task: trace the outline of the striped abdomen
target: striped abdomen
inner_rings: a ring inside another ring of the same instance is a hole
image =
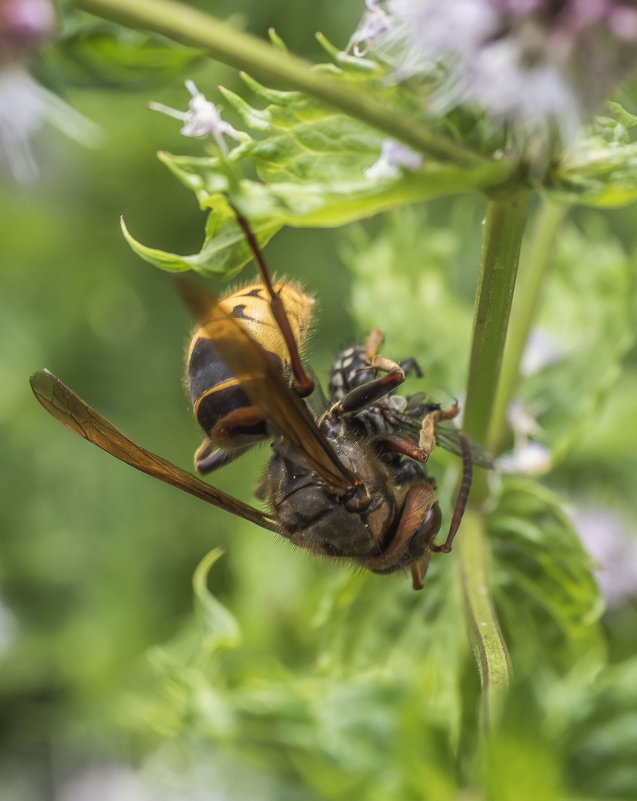
[[[217,446],[227,449],[247,444],[267,436],[265,421],[241,387],[239,378],[233,375],[222,359],[213,342],[206,337],[200,327],[195,333],[190,345],[187,361],[187,379],[195,417],[207,435]],[[251,284],[232,293],[220,301],[220,305],[240,322],[254,340],[258,342],[283,369],[287,369],[287,348],[277,325],[270,312],[269,296],[263,284]],[[311,317],[311,307],[314,301],[293,284],[277,282],[274,287],[282,300],[294,336],[300,348],[307,333]]]

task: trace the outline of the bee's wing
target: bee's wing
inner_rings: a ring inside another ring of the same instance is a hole
[[[420,392],[410,396],[404,412],[397,413],[394,418],[407,435],[417,440],[423,417],[430,411],[440,408],[439,404],[427,403],[425,393]],[[459,436],[460,431],[452,421],[443,421],[436,424],[435,429],[436,444],[454,454],[462,457],[466,453]],[[471,455],[472,464],[491,470],[494,466],[493,455],[479,443],[468,435],[463,432],[464,439]]]
[[[143,448],[121,432],[108,420],[87,404],[54,375],[47,370],[40,370],[30,377],[30,383],[35,396],[44,408],[54,417],[81,436],[120,460],[147,474],[271,531],[278,531],[278,527],[269,516],[212,486]]]
[[[226,364],[254,404],[258,406],[280,434],[302,454],[310,467],[317,472],[330,488],[337,494],[342,495],[361,483],[357,476],[345,467],[320,431],[305,403],[292,390],[282,374],[281,368],[259,344],[253,340],[239,323],[219,305],[215,296],[196,283],[180,275],[173,280],[181,296],[206,337],[211,340]]]
[[[461,457],[465,454],[463,448],[459,435],[460,431],[451,421],[442,421],[435,426],[435,435],[437,445]],[[472,464],[478,466],[488,469],[492,469],[494,465],[492,454],[488,451],[474,439],[463,432],[471,457]]]

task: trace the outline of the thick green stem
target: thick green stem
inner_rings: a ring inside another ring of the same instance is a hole
[[[123,24],[161,34],[208,53],[214,58],[236,68],[254,73],[263,79],[280,81],[291,88],[303,91],[373,126],[434,158],[470,168],[489,164],[488,159],[443,136],[411,116],[387,105],[372,94],[355,89],[312,68],[312,64],[271,45],[251,35],[242,32],[198,10],[171,0],[72,0],[77,7]],[[498,164],[489,165],[494,172],[494,183],[505,183],[512,170],[512,165],[503,160]]]
[[[529,194],[525,189],[504,198],[493,199],[489,203],[486,214],[474,319],[474,331],[463,428],[480,442],[486,443],[499,380],[521,245],[528,210]],[[485,470],[479,470],[474,480],[469,506],[464,516],[458,548],[458,558],[468,619],[471,625],[473,644],[482,684],[483,723],[487,727],[493,720],[495,701],[510,681],[510,661],[490,595],[486,561],[486,530],[483,503],[488,497],[489,489]]]
[[[545,281],[551,262],[551,256],[557,231],[569,207],[550,200],[543,201],[536,220],[529,246],[525,251],[525,256],[521,263],[520,273],[512,305],[510,326],[503,358],[500,380],[486,441],[494,453],[501,450],[507,410],[517,386],[520,367],[526,344],[536,317]]]
[[[489,448],[488,434],[498,385],[517,270],[520,248],[528,210],[529,194],[527,190],[519,190],[504,199],[494,199],[489,202],[485,219],[479,278],[474,316],[474,328],[463,427],[466,432]],[[473,502],[485,500],[488,492],[483,474],[479,474],[472,493]]]

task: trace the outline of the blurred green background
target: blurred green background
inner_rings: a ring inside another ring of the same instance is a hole
[[[46,366],[137,441],[189,470],[200,438],[183,385],[183,361],[192,324],[165,275],[137,259],[124,242],[118,222],[121,214],[139,240],[176,252],[195,252],[201,244],[204,217],[191,197],[155,158],[156,150],[200,154],[200,143],[180,137],[178,123],[145,108],[151,99],[184,109],[189,99],[182,80],[191,78],[214,99],[219,82],[240,92],[237,72],[201,59],[192,68],[165,83],[128,89],[64,86],[66,100],[101,127],[104,142],[97,149],[83,149],[47,126],[34,143],[41,174],[38,184],[19,188],[5,175],[0,186],[1,245],[0,333],[2,340],[0,415],[2,429],[0,643],[2,648],[0,798],[49,798],[76,763],[119,752],[118,740],[107,735],[113,697],[148,646],[171,637],[192,613],[191,575],[203,555],[214,546],[226,543],[229,552],[216,578],[221,597],[236,593],[238,586],[256,589],[252,611],[280,621],[268,626],[292,653],[296,645],[286,639],[285,620],[295,608],[297,591],[323,569],[274,538],[115,462],[50,419],[34,400],[27,382],[31,371]],[[302,280],[320,302],[311,362],[323,375],[340,347],[353,341],[354,327],[348,313],[348,276],[338,257],[339,231],[285,231],[267,251],[274,271]],[[311,15],[301,3],[230,3],[204,6],[263,37],[273,24],[293,49],[319,56],[313,33],[320,25],[328,35],[344,37],[359,17],[358,3],[315,6]],[[266,456],[261,451],[215,477],[219,485],[249,501]],[[44,76],[64,84],[69,64],[57,58]],[[78,84],[87,81],[86,73],[78,69]],[[125,79],[135,84],[134,67]]]
[[[218,83],[242,92],[236,72],[204,60],[158,85],[129,77],[129,89],[68,84],[68,63],[49,58],[51,83],[66,81],[66,100],[102,127],[103,143],[94,150],[82,149],[48,128],[34,142],[42,176],[35,186],[16,187],[6,177],[0,187],[0,296],[2,476],[0,487],[0,743],[0,801],[172,798],[160,780],[153,795],[128,766],[148,762],[155,781],[163,772],[188,775],[192,798],[377,798],[366,783],[397,724],[388,710],[400,710],[401,743],[409,743],[418,724],[407,689],[425,698],[432,686],[426,669],[408,689],[383,673],[380,680],[342,688],[329,670],[339,629],[324,634],[324,620],[346,618],[353,598],[361,637],[337,646],[348,673],[380,651],[399,677],[412,674],[401,662],[400,637],[428,648],[450,649],[439,619],[440,645],[418,628],[448,567],[433,567],[431,601],[410,592],[407,580],[353,575],[348,566],[326,565],[291,550],[286,543],[131,470],[81,440],[46,415],[30,394],[28,376],[46,366],[141,445],[188,469],[200,439],[182,383],[184,353],[192,325],[165,276],[133,255],[120,235],[119,215],[139,241],[182,254],[200,247],[204,219],[191,196],[153,156],[158,149],[200,155],[200,143],[180,137],[177,123],[145,108],[150,100],[185,109],[184,77],[192,78],[213,101]],[[299,279],[320,300],[309,360],[323,380],[339,348],[361,339],[370,324],[386,329],[396,357],[417,356],[434,388],[450,397],[463,392],[483,204],[480,198],[439,202],[412,216],[335,231],[283,230],[266,249],[274,272]],[[634,347],[623,339],[603,390],[614,389],[603,416],[591,402],[587,427],[547,482],[577,498],[578,490],[634,524],[631,485],[637,468],[634,394],[637,387]],[[239,686],[244,694],[225,707],[208,687],[191,682],[210,718],[189,727],[177,714],[188,678],[154,647],[172,642],[178,654],[198,654],[193,625],[192,575],[205,553],[222,544],[228,552],[213,569],[213,591],[239,622],[243,641],[237,652],[212,642],[224,655],[210,672],[228,692]],[[201,5],[221,17],[234,14],[259,37],[272,25],[295,53],[322,59],[313,34],[318,29],[343,47],[362,13],[359,2],[305,4],[240,2]],[[410,788],[385,776],[379,787],[401,789],[402,797],[455,798],[447,748],[435,742],[436,727],[450,716],[443,691],[426,705],[431,725],[425,751],[394,757],[393,766],[412,765]],[[579,215],[574,240],[578,258],[594,238],[614,237],[628,259],[634,247],[634,207],[606,215]],[[250,501],[268,452],[263,448],[213,477],[216,485]],[[611,651],[620,657],[634,655],[634,601],[623,605],[609,624]],[[294,748],[270,755],[265,744],[274,728],[288,744],[312,731],[316,741],[301,743],[317,762],[295,761]],[[412,312],[422,243],[426,224],[429,262],[426,312]],[[461,683],[464,695],[476,694],[477,678],[465,645]],[[342,740],[320,753],[321,733],[332,739],[329,714],[342,718]],[[552,769],[550,749],[534,743],[527,755]],[[273,680],[267,692],[249,679],[254,664]],[[161,735],[184,731],[178,750],[165,752]],[[247,759],[232,737],[249,731],[253,737]],[[214,761],[214,739],[236,744]],[[466,724],[455,700],[456,745]],[[441,495],[448,508],[453,475],[441,482]],[[155,700],[151,670],[166,681]],[[559,797],[549,790],[529,790],[529,798]],[[294,706],[287,707],[290,676],[295,676]],[[405,242],[403,253],[387,252],[388,242]],[[320,676],[332,676],[328,702]],[[420,782],[433,782],[428,795],[420,796]],[[417,773],[425,752],[430,758],[428,770]],[[632,283],[623,295],[634,307]],[[598,289],[590,286],[587,301],[594,303]],[[554,295],[554,319],[562,307]]]

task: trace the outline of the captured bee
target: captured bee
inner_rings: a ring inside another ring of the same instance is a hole
[[[441,405],[426,400],[425,393],[421,392],[408,396],[396,395],[394,389],[372,402],[367,403],[352,413],[352,425],[358,437],[379,438],[385,443],[384,458],[397,464],[397,459],[401,460],[402,474],[421,470],[422,462],[409,451],[419,439],[423,421],[427,415],[433,415],[429,420],[435,420],[435,443],[462,458],[466,445],[469,446],[472,464],[489,469],[493,467],[492,456],[475,441],[460,431],[450,421],[461,411],[456,402],[448,410],[442,410]],[[383,359],[377,355],[377,349],[385,337],[381,332],[375,328],[370,334],[365,345],[355,345],[342,350],[331,368],[328,386],[330,401],[338,406],[346,397],[357,399],[357,393],[365,393],[366,389],[359,389],[375,379]],[[412,371],[421,379],[422,372],[415,358],[410,358],[397,365],[406,376]],[[393,363],[385,359],[384,369],[391,373]],[[401,454],[413,457],[405,462]]]
[[[419,589],[432,552],[449,552],[468,497],[472,467],[471,444],[461,431],[454,436],[463,459],[463,478],[447,538],[441,545],[434,542],[442,520],[433,482],[423,467],[435,445],[439,430],[460,411],[456,403],[448,409],[393,394],[415,363],[397,364],[378,353],[383,336],[375,330],[358,356],[360,362],[352,379],[342,380],[346,367],[343,353],[332,370],[329,407],[316,418],[307,401],[315,383],[304,367],[298,350],[309,324],[311,300],[291,284],[273,284],[259,248],[246,220],[235,211],[259,268],[261,280],[220,300],[186,278],[176,279],[177,288],[199,326],[189,349],[187,375],[195,415],[207,435],[194,457],[199,472],[209,472],[228,462],[264,438],[272,440],[272,452],[261,492],[269,499],[270,512],[263,512],[219,490],[134,443],[45,369],[33,375],[30,382],[37,398],[48,412],[85,438],[131,466],[267,529],[314,553],[341,558],[380,574],[410,569],[414,588]]]

